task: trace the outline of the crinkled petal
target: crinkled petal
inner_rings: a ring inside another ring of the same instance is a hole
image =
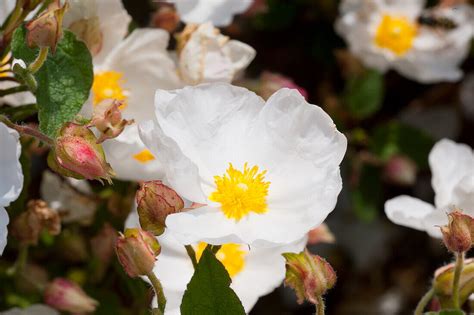
[[[386,201],[385,206],[385,213],[390,220],[396,224],[419,230],[426,230],[425,220],[432,212],[437,211],[432,205],[419,199],[404,195]]]
[[[7,212],[4,207],[0,207],[0,256],[2,255],[5,247],[7,243],[7,239],[8,231],[7,227],[9,222],[9,217]]]
[[[19,134],[14,130],[9,128],[2,123],[0,123],[0,148],[1,146],[0,155],[0,206],[7,206],[18,197],[21,192],[23,185],[23,177],[21,165],[19,161],[21,153],[21,146],[19,140]]]

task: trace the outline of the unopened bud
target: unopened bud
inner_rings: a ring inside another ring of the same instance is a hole
[[[325,294],[330,289],[335,285],[336,279],[336,275],[330,264],[323,258],[319,256],[310,254],[306,248],[304,251],[298,254],[294,253],[284,253],[283,255],[286,260],[286,270],[285,285],[289,286],[295,290],[300,305],[305,300],[318,305],[318,298]]]
[[[315,245],[313,244],[324,243],[335,243],[335,237],[334,235],[330,230],[326,223],[322,223],[322,224],[315,228],[309,231],[308,236],[308,244]]]
[[[469,250],[472,246],[474,238],[474,219],[470,216],[465,214],[458,210],[456,210],[448,214],[448,218],[449,220],[448,225],[441,227],[441,231],[443,235],[443,240],[447,248],[451,251],[457,253],[465,252]]]
[[[49,4],[48,8],[44,11],[36,18],[26,24],[27,31],[27,35],[26,39],[29,46],[32,47],[41,47],[39,48],[49,47],[52,51],[54,53],[59,42],[62,36],[62,22],[64,14],[68,7],[67,1],[62,7],[59,0],[55,0]]]
[[[161,248],[154,235],[146,231],[134,228],[136,229],[125,229],[125,235],[120,235],[116,244],[116,253],[121,264],[128,275],[133,278],[143,275],[148,275],[153,269],[156,260],[156,256],[160,254]]]
[[[99,303],[90,297],[76,284],[66,279],[60,278],[55,278],[47,287],[44,294],[45,303],[58,310],[68,312],[75,314],[90,313],[94,312]]]
[[[442,302],[445,301],[451,301],[451,296],[453,292],[453,283],[455,267],[455,263],[451,263],[436,270],[434,277],[433,284],[436,294]],[[461,273],[459,282],[460,294],[460,300],[464,301],[470,296],[474,289],[474,259],[468,259],[464,261],[463,268]]]
[[[184,207],[184,201],[174,190],[164,184],[160,181],[149,181],[142,184],[136,195],[137,207],[141,227],[146,230],[156,235],[160,235],[164,232],[166,217],[170,214],[180,212]]]
[[[384,171],[384,178],[391,183],[402,186],[410,186],[414,184],[416,180],[417,171],[417,167],[415,163],[410,159],[404,156],[396,155],[389,159],[385,166]]]
[[[32,200],[28,202],[26,211],[21,214],[14,220],[12,228],[12,233],[23,245],[37,245],[39,237],[42,231],[45,230],[52,235],[58,235],[61,230],[60,216],[54,210],[50,209],[44,201],[40,200]]]
[[[107,99],[98,104],[94,108],[93,117],[89,125],[89,126],[94,126],[101,134],[96,143],[101,143],[106,140],[114,138],[120,135],[126,126],[132,124],[133,120],[129,121],[122,118],[122,114],[119,107],[123,104],[121,101]]]
[[[98,280],[101,279],[110,263],[112,258],[114,254],[114,247],[116,243],[117,239],[117,232],[110,224],[106,223],[102,228],[97,235],[92,238],[90,242],[91,244],[91,250],[93,255],[98,261],[97,267],[95,271],[94,278]]]
[[[48,159],[49,166],[55,171],[63,175],[80,179],[95,179],[100,181],[104,179],[110,182],[111,178],[114,174],[112,169],[105,159],[105,155],[102,146],[98,144],[95,135],[87,127],[72,123],[67,123],[62,129],[59,136],[56,140],[55,147]]]
[[[267,99],[277,91],[282,88],[286,88],[295,89],[299,91],[302,96],[306,99],[308,98],[308,94],[305,89],[299,86],[290,78],[277,73],[274,73],[266,71],[261,74],[260,79],[260,86],[258,94],[265,99]]]

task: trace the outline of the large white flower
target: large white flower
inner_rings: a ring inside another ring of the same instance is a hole
[[[24,309],[18,308],[13,308],[3,312],[0,312],[0,315],[59,315],[59,312],[53,309],[48,306],[40,304],[36,304]]]
[[[210,24],[205,24],[198,26],[190,26],[183,34],[180,40],[181,49],[177,58],[167,50],[169,35],[166,31],[155,29],[144,29],[136,30],[107,56],[104,62],[96,67],[94,83],[90,102],[84,106],[91,111],[92,106],[107,98],[114,98],[125,101],[122,111],[125,119],[134,119],[137,124],[151,118],[154,112],[153,97],[156,87],[167,90],[179,88],[194,83],[219,81],[230,82],[236,73],[245,68],[251,61],[255,55],[255,51],[249,46],[241,42],[230,40]],[[138,135],[137,125],[133,125],[126,128],[118,138],[106,141],[104,147],[108,161],[120,179],[135,180],[144,180],[161,178],[162,174],[161,164],[145,147]]]
[[[201,23],[210,22],[219,27],[226,26],[231,23],[234,15],[242,13],[249,8],[253,1],[254,0],[171,0],[170,2],[174,2],[182,20],[187,23]]]
[[[439,226],[446,224],[448,219],[446,214],[456,207],[461,209],[469,215],[474,216],[474,154],[469,146],[462,144],[458,144],[450,140],[443,139],[434,146],[429,156],[429,161],[432,174],[432,185],[435,192],[435,204],[434,206],[421,200],[408,196],[403,195],[389,200],[385,203],[385,211],[389,219],[397,224],[428,232],[432,237],[441,237]]]
[[[341,3],[340,16],[336,24],[336,30],[348,43],[351,52],[358,56],[368,66],[384,72],[392,68],[409,78],[424,83],[429,83],[443,81],[455,81],[461,78],[462,72],[459,66],[469,52],[470,44],[474,31],[473,9],[468,4],[449,8],[424,10],[425,0],[402,0],[398,1],[386,0],[345,0]],[[419,16],[443,19],[445,27],[434,27],[418,22]]]
[[[22,169],[19,160],[21,152],[21,146],[19,142],[19,136],[17,132],[7,127],[2,123],[0,123],[0,147],[2,148],[0,151],[0,255],[2,254],[7,242],[7,226],[9,222],[8,214],[5,209],[8,205],[18,197],[21,192],[23,185],[23,178]]]
[[[158,90],[155,97],[155,120],[140,124],[140,135],[145,144],[163,165],[167,181],[178,194],[191,201],[206,205],[197,209],[168,216],[166,224],[180,242],[188,244],[203,241],[213,244],[236,243],[245,243],[253,245],[285,244],[298,240],[311,229],[319,225],[334,208],[342,186],[339,165],[346,151],[346,139],[336,128],[330,117],[319,107],[310,104],[295,90],[281,89],[266,102],[260,97],[245,89],[222,83],[198,85],[174,91]]]
[[[240,299],[247,313],[251,310],[259,298],[271,292],[281,284],[285,276],[285,261],[281,254],[287,252],[301,252],[305,247],[307,240],[306,236],[297,241],[287,245],[269,248],[255,248],[240,244],[224,244],[216,255],[227,270],[232,279],[231,287]],[[165,315],[179,315],[183,295],[194,272],[193,266],[184,246],[176,240],[171,232],[167,231],[158,238],[161,247],[161,251],[154,268],[155,273],[162,283],[167,301]],[[126,228],[139,227],[137,212],[133,210],[126,223]],[[197,255],[199,258],[206,243],[193,244]],[[156,298],[154,303],[156,307]]]

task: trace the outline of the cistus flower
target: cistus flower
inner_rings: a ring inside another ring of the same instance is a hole
[[[30,306],[26,308],[13,308],[1,313],[3,315],[61,315],[57,311],[45,305],[37,304]]]
[[[17,199],[21,192],[23,187],[23,177],[22,168],[19,160],[21,153],[21,146],[19,140],[19,134],[14,130],[7,127],[7,126],[0,122],[0,144],[2,149],[0,151],[0,235],[0,257],[2,254],[7,242],[7,235],[8,233],[7,226],[9,222],[9,217],[5,208],[13,201]]]
[[[168,215],[181,211],[184,207],[184,202],[180,196],[172,189],[165,185],[160,181],[149,181],[141,184],[136,196],[137,207],[140,220],[141,227],[147,231],[149,231],[156,235],[159,235],[163,233],[166,226],[165,221]]]
[[[93,126],[101,133],[96,143],[101,143],[108,139],[112,139],[117,137],[122,133],[126,126],[131,124],[135,121],[131,120],[127,120],[122,118],[122,114],[120,110],[120,106],[122,106],[123,102],[115,100],[107,99],[100,103],[95,106],[92,119],[89,126]]]
[[[286,268],[285,285],[293,288],[297,296],[299,305],[301,304],[306,300],[316,305],[318,304],[318,298],[322,297],[325,293],[335,285],[336,281],[336,275],[330,264],[323,258],[316,255],[312,255],[306,248],[304,251],[298,254],[294,253],[282,253],[286,261]]]
[[[306,246],[306,237],[287,245],[265,249],[250,247],[248,245],[231,243],[222,245],[221,249],[216,254],[217,259],[223,264],[232,280],[231,287],[240,299],[247,314],[253,307],[259,298],[271,292],[282,284],[285,274],[285,262],[281,254],[290,251],[299,252]],[[167,301],[165,315],[179,315],[183,295],[194,272],[192,263],[183,245],[174,238],[172,233],[168,230],[157,238],[161,246],[161,252],[155,264],[153,271],[161,281]],[[138,213],[133,210],[127,219],[125,227],[139,227]],[[203,241],[191,245],[195,252],[198,261],[206,245]],[[156,307],[156,298],[152,303]]]
[[[448,224],[448,216],[445,214],[455,209],[461,209],[466,215],[473,216],[474,212],[472,205],[472,201],[474,197],[474,155],[470,147],[463,144],[459,144],[447,139],[443,139],[436,143],[429,155],[429,162],[432,174],[432,185],[435,192],[435,202],[434,206],[421,200],[408,196],[404,195],[388,200],[385,204],[385,211],[388,218],[394,223],[416,229],[428,232],[433,237],[441,238],[442,234],[439,227]]]
[[[42,48],[49,47],[54,54],[58,43],[62,37],[63,30],[62,27],[63,17],[68,7],[68,1],[61,5],[60,0],[55,0],[50,3],[45,11],[41,12],[41,14],[26,24],[27,33],[26,40],[29,46]]]
[[[197,85],[174,91],[157,90],[155,101],[155,120],[140,124],[140,137],[164,167],[167,183],[183,198],[206,206],[184,212],[168,215],[166,225],[182,243],[191,244],[202,241],[212,244],[239,243],[261,246],[290,243],[301,238],[311,229],[319,225],[334,208],[342,186],[339,165],[346,151],[346,139],[336,128],[330,117],[319,107],[310,104],[295,90],[281,89],[266,102],[251,91],[223,83]]]
[[[260,83],[258,89],[258,94],[265,99],[267,99],[277,91],[282,88],[286,88],[295,89],[299,91],[302,96],[306,99],[308,98],[308,94],[306,90],[294,83],[292,79],[283,75],[266,71],[261,74],[260,79]]]
[[[70,176],[76,178],[95,179],[100,181],[104,179],[110,182],[111,178],[114,174],[110,166],[105,159],[105,155],[101,146],[97,142],[95,135],[88,129],[84,126],[73,123],[68,123],[60,130],[60,135],[55,141],[54,151],[51,151],[48,161],[49,166],[55,171],[66,176]]]
[[[440,227],[443,236],[443,240],[446,247],[451,251],[455,253],[459,253],[466,252],[472,247],[474,239],[474,218],[468,215],[464,214],[460,210],[456,210],[448,214],[449,221],[447,225]]]
[[[99,303],[90,297],[75,283],[63,278],[56,278],[47,286],[44,292],[44,300],[46,304],[60,311],[69,312],[75,314],[91,313],[95,311]]]
[[[161,249],[160,245],[152,233],[136,228],[125,229],[125,234],[120,235],[116,244],[116,250],[117,256],[126,273],[131,277],[146,276],[152,271],[155,264],[156,258],[160,253]]]
[[[186,0],[175,0],[174,2],[182,21],[186,23],[200,23],[211,22],[216,26],[221,27],[229,25],[232,21],[234,15],[245,12],[249,8],[253,1],[254,0],[241,0],[237,1],[233,0],[196,0],[192,1]]]
[[[398,1],[384,0],[343,0],[340,7],[340,16],[336,23],[336,31],[347,41],[350,51],[361,59],[366,66],[374,68],[384,72],[390,69],[394,69],[404,76],[422,83],[431,83],[443,81],[458,81],[462,75],[460,65],[469,52],[471,40],[474,30],[472,23],[473,13],[472,7],[468,4],[442,8],[423,9],[425,1],[421,0],[402,0]],[[432,23],[425,23],[426,20],[433,21],[444,21],[439,26]]]

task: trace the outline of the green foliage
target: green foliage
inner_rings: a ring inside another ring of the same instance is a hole
[[[296,16],[297,10],[296,4],[292,1],[280,0],[267,0],[268,10],[265,14],[260,15],[256,17],[254,21],[254,25],[257,29],[266,30],[277,31],[289,27],[293,22]]]
[[[193,276],[188,285],[183,297],[181,308],[181,315],[209,315],[213,314],[217,315],[224,314],[230,315],[237,314],[241,315],[245,314],[244,308],[234,291],[229,287],[231,283],[231,279],[224,267],[216,258],[208,246],[203,253]]]
[[[383,195],[382,194],[382,186],[380,169],[374,166],[368,165],[364,165],[361,170],[359,183],[352,192],[351,196],[355,213],[359,219],[368,222],[372,221],[377,215]]]
[[[385,91],[383,75],[377,71],[373,70],[367,70],[362,75],[354,77],[348,80],[344,94],[344,102],[346,107],[356,119],[364,119],[369,117],[378,111],[382,107]]]
[[[465,315],[465,312],[461,311],[463,310],[458,310],[452,309],[450,310],[442,310],[438,312],[429,312],[423,313],[426,315]]]
[[[65,30],[64,35],[59,43],[55,55],[49,53],[48,57],[41,69],[34,75],[38,85],[36,96],[38,105],[39,115],[40,129],[49,136],[55,138],[59,130],[64,123],[73,119],[89,96],[89,92],[93,82],[93,73],[92,58],[85,44],[81,41],[77,40],[75,36],[72,32]],[[28,47],[25,40],[26,30],[23,26],[15,31],[12,42],[12,51],[15,58],[23,60],[27,65],[35,60],[39,50]]]
[[[428,156],[430,151],[434,144],[434,140],[424,132],[413,127],[397,122],[392,122],[388,124],[381,124],[374,130],[371,145],[371,151],[385,161],[395,154],[402,154],[407,156],[413,160],[420,168],[428,168]]]

